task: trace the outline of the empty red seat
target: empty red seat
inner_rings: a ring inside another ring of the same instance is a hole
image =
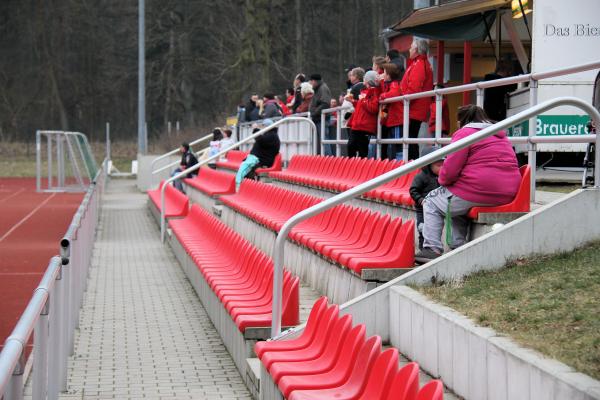
[[[416,400],[443,400],[443,385],[441,381],[437,380],[432,380],[421,388],[418,393]]]
[[[266,175],[270,173],[270,172],[281,171],[282,169],[283,164],[282,157],[280,153],[278,153],[275,158],[274,161],[273,165],[270,167],[261,168],[257,168],[255,172],[258,175]]]
[[[209,213],[195,204],[185,219],[169,221],[174,235],[197,266],[206,281],[241,332],[245,331],[248,327],[267,327],[271,325],[273,264],[271,259],[257,249],[233,230],[225,225]],[[299,324],[299,279],[284,271],[282,310],[282,326],[293,326]]]
[[[250,152],[246,152],[237,150],[231,150],[226,153],[225,160],[221,160],[216,162],[216,167],[226,169],[237,171],[242,163],[249,153]]]
[[[187,216],[189,209],[189,200],[187,196],[171,185],[167,185],[165,192],[165,211],[164,213],[166,218],[175,218]],[[154,190],[149,190],[147,193],[149,198],[157,209],[161,212],[161,190],[164,185],[164,181],[161,181],[158,189]]]
[[[196,177],[184,180],[185,184],[210,196],[214,196],[235,193],[235,176],[229,173],[212,169],[207,167],[200,168]]]
[[[490,207],[474,207],[469,211],[468,218],[477,219],[480,213],[501,213],[524,212],[530,212],[531,192],[531,187],[530,183],[531,179],[531,172],[529,164],[520,167],[520,171],[522,179],[517,192],[513,201],[505,205]]]

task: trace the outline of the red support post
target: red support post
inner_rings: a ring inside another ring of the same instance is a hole
[[[472,51],[472,44],[468,41],[464,41],[464,53],[463,76],[463,83],[466,84],[471,82],[471,73]],[[471,104],[471,92],[463,92],[463,105]]]
[[[436,83],[439,84],[443,84],[444,77],[445,59],[444,55],[445,51],[444,46],[444,40],[438,40],[437,45],[437,51],[436,56],[437,60]]]

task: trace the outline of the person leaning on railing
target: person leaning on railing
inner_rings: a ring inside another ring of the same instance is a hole
[[[441,186],[428,194],[423,203],[424,219],[423,234],[424,238],[423,249],[415,257],[416,261],[423,263],[438,257],[443,253],[442,232],[445,224],[446,230],[446,242],[451,249],[457,248],[465,243],[469,225],[467,214],[473,206],[495,206],[510,203],[517,193],[521,178],[515,153],[504,131],[499,131],[494,135],[448,156],[444,161],[438,179]],[[452,143],[465,138],[493,124],[482,108],[475,105],[459,107],[457,115],[460,129],[453,134]]]

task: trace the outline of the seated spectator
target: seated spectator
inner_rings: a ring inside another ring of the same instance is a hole
[[[447,137],[449,133],[450,125],[449,112],[447,98],[444,96],[442,96],[442,104],[441,137]],[[428,131],[431,136],[435,136],[436,111],[436,107],[435,96],[431,102],[429,115],[430,114],[428,127]],[[445,88],[440,84],[436,84],[435,89]]]
[[[379,108],[379,97],[381,89],[379,84],[377,71],[368,71],[364,76],[364,86],[359,95],[358,100],[354,100],[352,93],[347,95],[348,100],[352,101],[355,110],[348,124],[351,129],[348,142],[348,156],[351,157],[368,157],[368,148],[371,135],[375,135],[377,131],[377,115]]]
[[[223,136],[223,137],[220,141],[220,151],[226,150],[227,149],[232,146],[235,142],[233,138],[232,137],[232,130],[227,128],[222,130]],[[225,156],[221,156],[221,160],[225,160]]]
[[[220,128],[215,128],[213,131],[213,137],[209,144],[208,158],[213,157],[221,151],[221,141],[223,138],[223,134]],[[216,159],[207,164],[210,168],[216,169]]]
[[[282,113],[273,93],[264,94],[262,103],[260,103],[260,107],[261,111],[259,115],[260,115],[260,119],[266,119],[278,117],[282,116]]]
[[[292,113],[297,113],[301,112],[296,109],[303,103],[303,98],[301,92],[301,87],[302,83],[306,82],[306,78],[304,74],[297,74],[294,80],[294,95],[293,104],[288,106],[291,110]]]
[[[301,84],[301,88],[300,92],[302,97],[302,101],[296,109],[296,113],[304,113],[309,111],[310,104],[314,95],[314,91],[312,85],[306,81]]]
[[[190,150],[190,146],[187,142],[183,142],[180,147],[180,151],[182,154],[181,162],[180,163],[180,167],[174,170],[171,176],[175,176],[180,173],[190,168],[198,163],[197,159],[193,152]],[[183,193],[185,193],[181,179],[177,179],[173,181],[173,186]],[[195,175],[197,175],[197,171],[190,172],[192,173],[187,174],[187,178],[191,178]]]
[[[410,195],[415,203],[417,218],[417,229],[419,233],[419,240],[418,245],[421,250],[423,247],[423,224],[424,220],[423,213],[423,203],[426,197],[430,192],[439,187],[438,178],[439,172],[443,164],[443,160],[439,160],[423,168],[415,177],[410,188]],[[422,152],[422,156],[426,155],[436,150],[436,147],[428,147]]]
[[[280,149],[280,141],[276,127],[255,138],[255,142],[250,152],[250,153],[242,163],[236,175],[236,191],[238,191],[242,181],[245,177],[254,178],[254,171],[258,168],[262,167],[267,168],[272,166],[277,155]],[[267,119],[263,121],[262,128],[265,128],[273,124],[273,120]]]
[[[503,130],[494,135],[448,156],[445,160],[439,174],[440,187],[430,192],[423,203],[424,215],[423,234],[424,238],[423,249],[415,257],[418,262],[426,262],[441,255],[443,251],[441,236],[446,220],[446,243],[453,249],[463,245],[466,241],[469,224],[467,214],[473,206],[494,206],[506,204],[513,200],[520,184],[521,178],[515,153]],[[490,126],[492,122],[483,109],[474,105],[468,105],[459,108],[457,115],[460,128],[452,137],[452,143],[462,139]]]

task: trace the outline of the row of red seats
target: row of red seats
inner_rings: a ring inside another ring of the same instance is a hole
[[[179,218],[184,217],[188,214],[189,208],[189,200],[187,196],[169,184],[165,190],[165,218]],[[157,209],[161,212],[161,190],[164,185],[164,181],[161,181],[158,189],[154,190],[149,190],[147,193],[149,198]]]
[[[209,196],[215,196],[235,193],[235,175],[225,172],[212,169],[212,168],[204,167],[200,168],[196,177],[187,179],[184,180],[185,184]]]
[[[246,152],[237,150],[232,150],[226,153],[226,160],[217,162],[216,165],[218,168],[227,169],[234,171],[238,170],[241,164],[250,152]],[[281,154],[279,152],[276,157],[272,166],[267,168],[259,168],[254,172],[258,175],[271,173],[269,172],[281,171],[283,163]]]
[[[338,305],[327,305],[327,297],[322,297],[314,303],[305,328],[300,337],[289,340],[258,342],[255,346],[255,352],[284,396],[290,400],[360,399],[377,400],[443,400],[443,386],[440,380],[431,381],[419,390],[419,365],[413,362],[398,370],[399,359],[398,352],[394,347],[381,352],[381,338],[377,336],[366,337],[366,327],[361,324],[353,326],[351,315],[340,316]]]
[[[284,171],[269,173],[270,178],[337,192],[346,191],[362,183],[385,173],[402,165],[403,161],[394,161],[351,157],[315,156],[297,155],[290,160],[288,168]],[[409,189],[414,177],[418,172],[419,171],[403,176],[365,194],[365,198],[409,206],[413,206],[414,202],[409,194]]]
[[[249,327],[267,327],[271,326],[273,267],[272,260],[233,230],[197,205],[193,205],[187,217],[169,222],[175,236],[195,263],[209,285],[242,333]],[[285,270],[283,287],[282,326],[294,326],[299,324],[299,279]]]
[[[389,215],[384,215],[364,209],[345,205],[340,205],[307,220],[294,227],[289,235],[290,239],[359,274],[363,268],[402,268],[414,266],[414,220],[403,222],[401,218],[392,219]],[[299,212],[320,202],[319,198],[250,180],[244,180],[238,193],[220,198],[224,204],[272,230],[278,232],[286,221]]]

